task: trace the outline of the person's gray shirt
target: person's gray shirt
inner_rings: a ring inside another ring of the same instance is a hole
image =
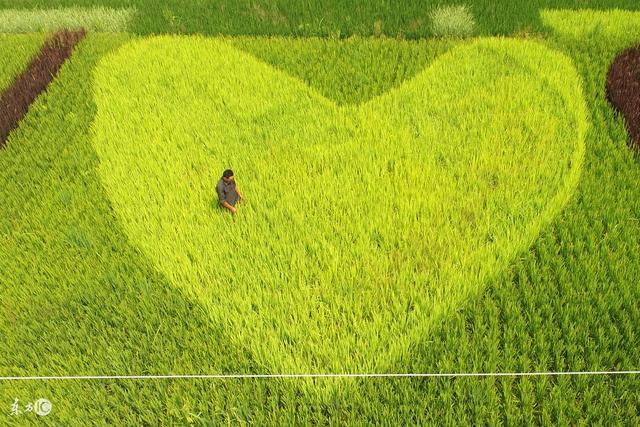
[[[230,205],[235,206],[239,198],[239,194],[237,193],[235,181],[226,182],[224,179],[220,178],[217,184],[216,189],[218,196],[218,200],[220,205],[222,205],[224,201],[227,201]]]

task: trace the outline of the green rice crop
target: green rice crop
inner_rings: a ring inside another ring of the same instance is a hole
[[[6,89],[22,71],[44,43],[45,34],[11,35],[0,34],[0,50],[3,54],[0,57],[0,93]]]
[[[276,37],[266,39],[262,37],[224,37],[226,42],[285,72],[297,76],[324,96],[331,99],[340,105],[359,104],[379,95],[413,77],[422,70],[436,57],[446,52],[461,41],[448,39],[413,41],[386,39],[373,40],[356,36],[340,40],[315,37],[304,38]]]
[[[133,8],[116,9],[104,7],[83,8],[77,7],[64,8],[38,9],[27,10],[21,9],[10,9],[0,10],[0,33],[22,33],[46,31],[54,31],[60,29],[78,29],[83,28],[87,30],[109,32],[122,32],[127,31],[129,23],[135,11]]]
[[[99,164],[88,133],[95,109],[91,91],[91,73],[96,61],[105,53],[121,44],[127,37],[92,34],[82,41],[43,96],[38,98],[0,156],[1,199],[0,210],[0,298],[1,370],[4,375],[39,373],[45,375],[66,374],[200,372],[259,372],[263,369],[244,348],[236,348],[226,338],[224,326],[213,324],[201,305],[178,292],[130,244],[114,216],[96,171]],[[12,402],[18,396],[22,403],[36,395],[50,398],[56,411],[49,416],[67,425],[94,423],[129,425],[156,423],[161,416],[182,424],[212,417],[221,422],[241,422],[251,417],[274,423],[283,404],[294,419],[314,419],[313,408],[321,402],[304,385],[277,381],[255,384],[248,382],[221,384],[195,381],[158,384],[112,381],[64,383],[22,382],[0,387],[0,401]],[[404,55],[403,65],[380,74],[371,71],[354,74],[366,95],[384,75],[385,84],[396,87],[409,70],[418,71],[442,51],[442,43],[433,48],[428,40],[419,44],[420,55]],[[384,62],[402,54],[381,41],[360,40],[351,44],[363,66],[371,61],[365,54],[369,50]],[[278,49],[268,55],[270,41],[265,39],[237,41],[278,61]],[[260,395],[268,397],[271,414],[265,417],[251,408]],[[314,81],[330,82],[320,76],[324,69],[311,66],[305,73]],[[315,46],[304,52],[305,43],[298,43],[296,49],[308,57]],[[306,402],[296,416],[289,412],[296,403]],[[341,42],[333,41],[326,47],[338,50]],[[328,95],[340,97],[327,86]],[[342,55],[350,57],[349,49],[342,49]]]
[[[559,36],[567,37],[579,40],[579,39],[590,38],[594,39],[600,37],[608,39],[640,40],[640,12],[636,12],[614,9],[609,11],[587,10],[574,11],[568,10],[541,10],[540,13],[543,24],[549,27]]]
[[[384,35],[394,37],[418,38],[432,36],[429,15],[434,9],[443,6],[458,6],[461,0],[374,1],[364,0],[220,0],[216,2],[197,0],[68,0],[0,0],[0,9],[29,9],[46,7],[107,7],[116,9],[134,7],[137,11],[132,19],[130,30],[138,34],[179,33],[218,35],[252,35],[317,36]],[[640,5],[637,0],[530,0],[523,1],[502,0],[475,0],[467,2],[477,23],[478,35],[508,35],[520,32],[540,31],[542,27],[539,15],[539,9],[565,9],[586,8],[599,9],[618,8],[632,10],[640,10]]]
[[[235,346],[225,323],[212,323],[208,308],[179,290],[129,241],[102,186],[89,129],[96,110],[93,99],[92,72],[96,62],[129,38],[95,33],[82,42],[44,94],[38,98],[0,156],[0,369],[3,375],[53,375],[265,372],[269,369],[245,346]],[[569,33],[572,27],[551,29],[544,43],[570,57],[580,74],[591,120],[580,181],[567,207],[545,226],[530,248],[520,251],[504,272],[486,282],[485,291],[465,301],[412,344],[409,354],[389,365],[388,372],[458,372],[548,370],[622,370],[639,368],[640,282],[640,172],[638,156],[628,149],[625,125],[606,101],[603,82],[609,65],[618,52],[638,42],[638,27],[620,16],[616,26],[603,33],[586,31],[567,38],[552,32]],[[63,425],[247,424],[266,425],[322,424],[471,425],[639,425],[640,381],[637,376],[586,376],[580,377],[391,379],[247,380],[174,380],[28,381],[0,383],[0,404],[5,405],[0,424],[13,421],[5,414],[16,396],[21,404],[42,396],[53,401],[53,413],[40,421]],[[398,42],[391,40],[308,41],[277,38],[234,38],[230,43],[299,78],[341,106],[358,106],[418,75],[436,56],[469,42]],[[513,11],[517,23],[532,20],[515,3],[496,15],[496,23]],[[187,5],[178,17],[193,28],[210,21],[187,20]],[[593,16],[593,20],[606,22],[607,12]],[[32,421],[25,415],[14,423]],[[246,184],[244,173],[237,178]]]
[[[237,346],[247,345],[263,365],[280,372],[383,370],[406,351],[416,335],[480,290],[485,279],[496,274],[516,252],[532,243],[542,223],[549,222],[570,196],[580,172],[587,119],[579,79],[567,59],[534,42],[489,40],[454,49],[408,82],[356,108],[341,109],[299,81],[221,42],[194,38],[161,38],[133,42],[101,61],[95,73],[97,109],[94,144],[101,160],[100,175],[128,236],[177,287],[200,299],[216,322],[225,322]],[[235,222],[215,208],[213,189],[218,176],[227,167],[233,167],[251,201]],[[477,75],[478,64],[485,64],[486,73]]]

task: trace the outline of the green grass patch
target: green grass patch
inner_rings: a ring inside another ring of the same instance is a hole
[[[37,53],[46,38],[46,34],[10,35],[0,34],[0,70],[0,93],[5,90],[26,67],[30,61]]]
[[[135,8],[126,8],[116,9],[105,7],[84,8],[80,7],[70,7],[68,8],[34,9],[30,10],[20,9],[12,9],[0,10],[0,33],[24,33],[46,31],[53,31],[61,29],[78,29],[83,28],[90,31],[111,32],[126,32],[129,28],[129,24],[135,12]]]

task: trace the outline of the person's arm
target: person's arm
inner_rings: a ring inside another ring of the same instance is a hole
[[[237,210],[238,209],[231,205],[225,200],[224,202],[223,200],[222,206],[229,210],[234,214],[235,214]]]

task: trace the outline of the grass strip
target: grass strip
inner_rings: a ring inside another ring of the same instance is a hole
[[[80,7],[71,7],[67,8],[41,9],[26,10],[22,9],[10,9],[0,10],[0,32],[9,33],[22,33],[46,31],[53,31],[63,29],[84,29],[92,31],[107,32],[127,32],[130,22],[135,12],[135,8],[124,8],[116,9],[105,7],[84,8]]]

